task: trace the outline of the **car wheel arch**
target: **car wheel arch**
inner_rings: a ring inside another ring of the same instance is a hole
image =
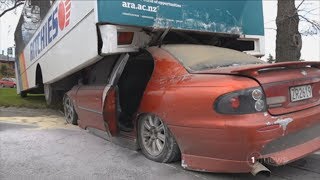
[[[165,124],[169,130],[173,137],[176,141],[179,148],[181,151],[181,142],[179,142],[179,140],[176,135],[174,131],[170,128],[170,124],[168,124],[168,120],[162,115],[160,114],[162,113],[152,112],[139,112],[136,117],[135,120],[134,124],[136,128],[136,137],[138,141],[138,124],[139,120],[141,120],[144,116],[149,115],[154,115],[160,118]]]

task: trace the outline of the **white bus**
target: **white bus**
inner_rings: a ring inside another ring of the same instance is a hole
[[[70,0],[42,1],[28,0],[26,4],[15,33],[17,59],[16,60],[17,91],[23,98],[29,93],[44,93],[48,104],[59,102],[65,93],[78,83],[83,70],[101,60],[116,54],[135,52],[152,45],[176,43],[194,43],[207,44],[239,50],[258,56],[264,56],[264,34],[262,4],[262,0],[252,1],[248,0],[234,1],[202,1],[146,0],[128,0],[124,1],[100,0],[80,0],[74,1]]]

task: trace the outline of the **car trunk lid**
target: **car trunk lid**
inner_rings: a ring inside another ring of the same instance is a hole
[[[289,62],[285,63],[281,63],[257,65],[250,65],[226,68],[213,69],[209,70],[193,72],[193,73],[208,74],[232,74],[246,76],[255,79],[260,84],[264,91],[266,98],[269,113],[273,115],[279,115],[293,112],[309,108],[315,106],[320,105],[320,62]]]

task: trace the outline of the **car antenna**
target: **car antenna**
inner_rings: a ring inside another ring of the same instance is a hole
[[[169,28],[166,28],[164,32],[162,34],[159,40],[159,46],[157,47],[161,48],[163,41],[163,40],[169,32],[171,29],[171,27],[167,27]]]

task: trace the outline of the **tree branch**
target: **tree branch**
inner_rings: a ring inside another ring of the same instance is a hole
[[[320,8],[320,7],[319,7],[309,10],[302,9],[297,12],[302,12],[306,13],[302,15],[305,16],[310,14],[313,15],[318,15],[310,12],[312,12],[316,10],[319,10]]]
[[[302,4],[303,4],[305,0],[302,0],[300,4],[298,5],[296,9],[298,10]]]
[[[24,4],[24,2],[20,0],[19,0],[17,1],[16,1],[14,5],[12,7],[5,10],[0,14],[0,18],[1,17],[8,12],[12,10],[13,10],[19,6]]]
[[[317,22],[312,20],[308,20],[310,19],[303,17],[305,16],[298,16],[304,19],[305,21],[309,23],[317,29],[320,30],[320,24]]]

